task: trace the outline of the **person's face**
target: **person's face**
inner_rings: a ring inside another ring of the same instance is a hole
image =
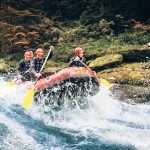
[[[27,61],[29,61],[33,58],[31,57],[27,57],[29,56],[25,57],[26,62]]]
[[[44,54],[45,53],[37,53],[37,57],[41,59],[42,57],[43,59]]]
[[[82,51],[79,53],[79,57],[81,57],[81,59],[84,55],[84,51]]]

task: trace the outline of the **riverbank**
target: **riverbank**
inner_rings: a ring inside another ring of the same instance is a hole
[[[150,62],[149,58],[150,54],[150,48],[145,46],[144,46],[140,48],[131,48],[111,50],[95,51],[90,50],[92,51],[87,50],[88,65],[92,70],[96,71],[98,76],[104,78],[108,80],[112,83],[122,84],[126,84],[142,86],[149,86],[150,84]],[[54,54],[54,56],[51,61],[50,59],[47,63],[45,67],[45,71],[53,71],[59,69],[60,69],[66,66],[67,67],[69,59],[70,58],[72,57],[73,53],[71,55],[71,50],[68,52],[70,52],[69,57],[65,59],[66,55],[62,60],[62,58],[56,61],[58,53],[60,47],[55,47]],[[18,58],[16,53],[15,55],[11,56],[8,55],[7,57],[3,58],[0,59],[0,71],[3,72],[15,71],[15,69],[17,66],[18,60],[19,62],[22,58],[21,54],[18,55]],[[63,60],[64,58],[64,62],[62,62]]]

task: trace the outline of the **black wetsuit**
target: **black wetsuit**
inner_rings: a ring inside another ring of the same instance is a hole
[[[17,74],[22,76],[22,78],[20,78],[24,81],[31,80],[31,72],[29,70],[31,67],[31,61],[25,61],[24,59],[22,60],[18,63],[17,72]]]
[[[73,59],[72,57],[69,63],[69,67],[77,66],[78,67],[86,67],[79,61],[75,61],[75,58],[77,57],[73,57]],[[85,65],[86,63],[86,59],[87,58],[83,57],[79,59],[84,63]]]

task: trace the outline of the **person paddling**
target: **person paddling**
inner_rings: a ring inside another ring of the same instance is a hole
[[[86,63],[86,58],[84,56],[84,50],[82,48],[78,47],[74,50],[74,54],[75,52],[76,56],[72,58],[71,59],[69,63],[69,67],[77,66],[78,67],[84,67],[84,65],[79,61],[82,61],[85,65]]]
[[[17,72],[17,79],[19,79],[23,81],[31,80],[31,72],[30,74],[31,63],[33,56],[33,52],[31,51],[26,51],[24,54],[24,59],[22,60],[18,63]]]
[[[31,64],[31,70],[34,75],[39,78],[40,77],[41,77],[45,74],[43,73],[39,73],[42,66],[45,60],[44,53],[44,49],[40,48],[39,47],[36,51],[37,57],[33,59],[32,63]],[[51,58],[53,54],[52,53],[51,51],[49,58]]]

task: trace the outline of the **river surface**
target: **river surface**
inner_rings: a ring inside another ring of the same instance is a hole
[[[89,105],[88,109],[81,109],[78,107],[75,109],[64,108],[58,111],[51,112],[44,106],[38,106],[33,103],[31,107],[26,110],[22,108],[22,104],[25,93],[24,87],[19,87],[15,86],[8,87],[3,77],[1,77],[0,80],[0,150],[137,150],[150,150],[150,104],[131,104],[119,101],[118,99],[111,94],[111,92],[106,89],[102,85],[98,94],[92,97],[88,97]]]

